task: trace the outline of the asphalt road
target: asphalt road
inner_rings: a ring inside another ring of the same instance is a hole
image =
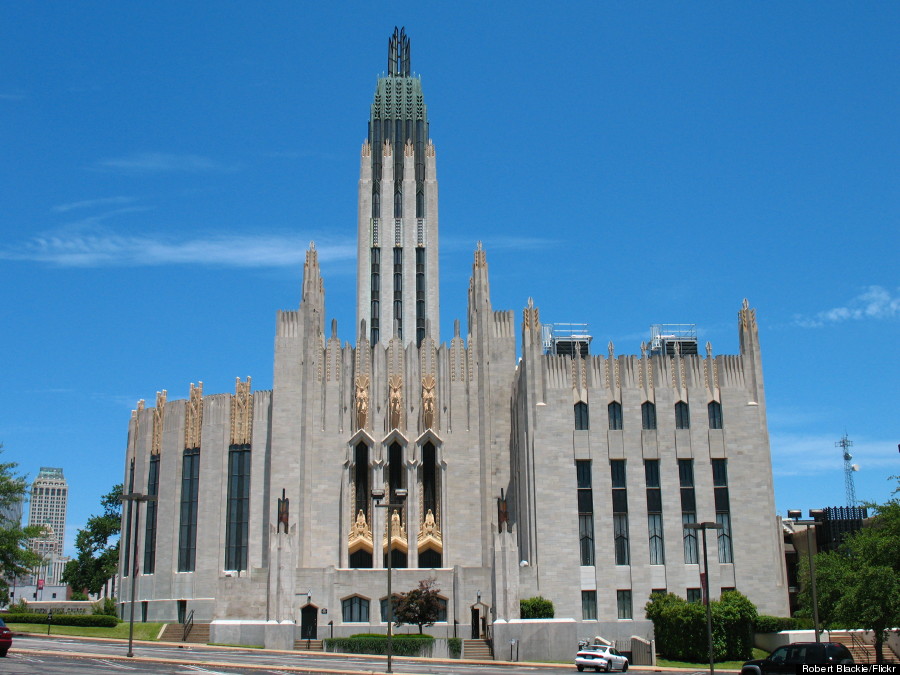
[[[99,673],[150,673],[164,675],[230,674],[247,673],[262,675],[292,675],[296,673],[319,673],[330,675],[345,673],[385,673],[386,658],[360,655],[325,655],[304,653],[200,646],[181,648],[167,644],[134,642],[134,658],[127,658],[127,641],[79,639],[50,636],[16,636],[8,656],[0,661],[0,672],[11,675],[91,675]],[[393,658],[393,671],[407,675],[503,675],[514,673],[553,675],[578,673],[573,665],[545,665],[426,660],[422,659]],[[690,671],[680,671],[677,675],[688,675]],[[706,675],[703,670],[696,675]]]

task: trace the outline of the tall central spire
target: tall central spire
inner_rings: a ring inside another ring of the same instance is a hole
[[[405,30],[396,28],[388,43],[388,74],[378,78],[368,126],[368,137],[362,149],[358,220],[358,280],[357,319],[367,323],[372,344],[387,343],[396,332],[405,344],[422,342],[429,321],[436,340],[439,323],[437,186],[434,147],[429,138],[429,126],[420,78],[410,75],[410,45]]]

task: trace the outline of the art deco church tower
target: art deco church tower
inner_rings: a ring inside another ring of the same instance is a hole
[[[357,322],[365,321],[370,342],[386,344],[396,331],[405,344],[420,344],[425,335],[427,321],[435,341],[439,342],[438,207],[434,146],[429,138],[429,124],[420,78],[410,75],[410,41],[403,30],[395,29],[388,46],[388,73],[378,79],[368,125],[368,136],[362,147],[358,203],[358,231]]]

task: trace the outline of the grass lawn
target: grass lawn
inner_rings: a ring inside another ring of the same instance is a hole
[[[700,670],[707,670],[709,666],[709,662],[701,663],[694,663],[677,661],[661,658],[657,658],[657,666],[669,667],[688,668]],[[740,670],[745,660],[736,661],[716,662],[714,666],[718,669],[731,670]],[[765,650],[754,648],[752,659],[758,659],[765,658],[769,653]]]
[[[52,634],[77,636],[127,639],[129,632],[129,622],[121,622],[114,628],[98,627],[64,626],[54,625],[50,627]],[[134,623],[134,639],[139,640],[155,641],[162,628],[163,624],[154,622]],[[47,634],[47,624],[17,623],[7,623],[8,628],[14,632]]]

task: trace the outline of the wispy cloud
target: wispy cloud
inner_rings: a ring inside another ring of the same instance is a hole
[[[124,157],[103,159],[96,163],[97,168],[119,170],[135,172],[187,172],[191,173],[210,172],[232,172],[238,169],[237,165],[223,163],[204,156],[189,154],[175,154],[156,152],[140,153]]]
[[[878,285],[871,285],[845,305],[820,312],[812,316],[798,315],[794,317],[795,324],[807,328],[814,328],[836,323],[853,320],[874,319],[885,319],[900,316],[900,288],[894,293],[890,290]]]
[[[296,266],[304,261],[310,237],[274,235],[225,235],[180,240],[173,238],[145,236],[125,236],[100,232],[92,234],[77,233],[50,234],[37,237],[20,246],[0,248],[0,259],[33,261],[63,267],[75,267],[154,266],[187,264],[226,267],[253,268]],[[318,259],[324,263],[355,259],[356,245],[352,240],[333,240],[317,243]]]
[[[777,476],[808,476],[837,474],[843,471],[842,449],[834,447],[838,437],[771,431],[770,438],[773,472]],[[854,444],[851,450],[854,463],[858,463],[861,471],[869,471],[886,470],[890,467],[897,468],[897,446],[894,440],[864,439],[854,439]]]
[[[64,213],[72,210],[94,208],[100,206],[105,206],[127,204],[137,201],[134,197],[120,196],[115,197],[99,198],[68,203],[55,206],[50,209],[56,213]]]

